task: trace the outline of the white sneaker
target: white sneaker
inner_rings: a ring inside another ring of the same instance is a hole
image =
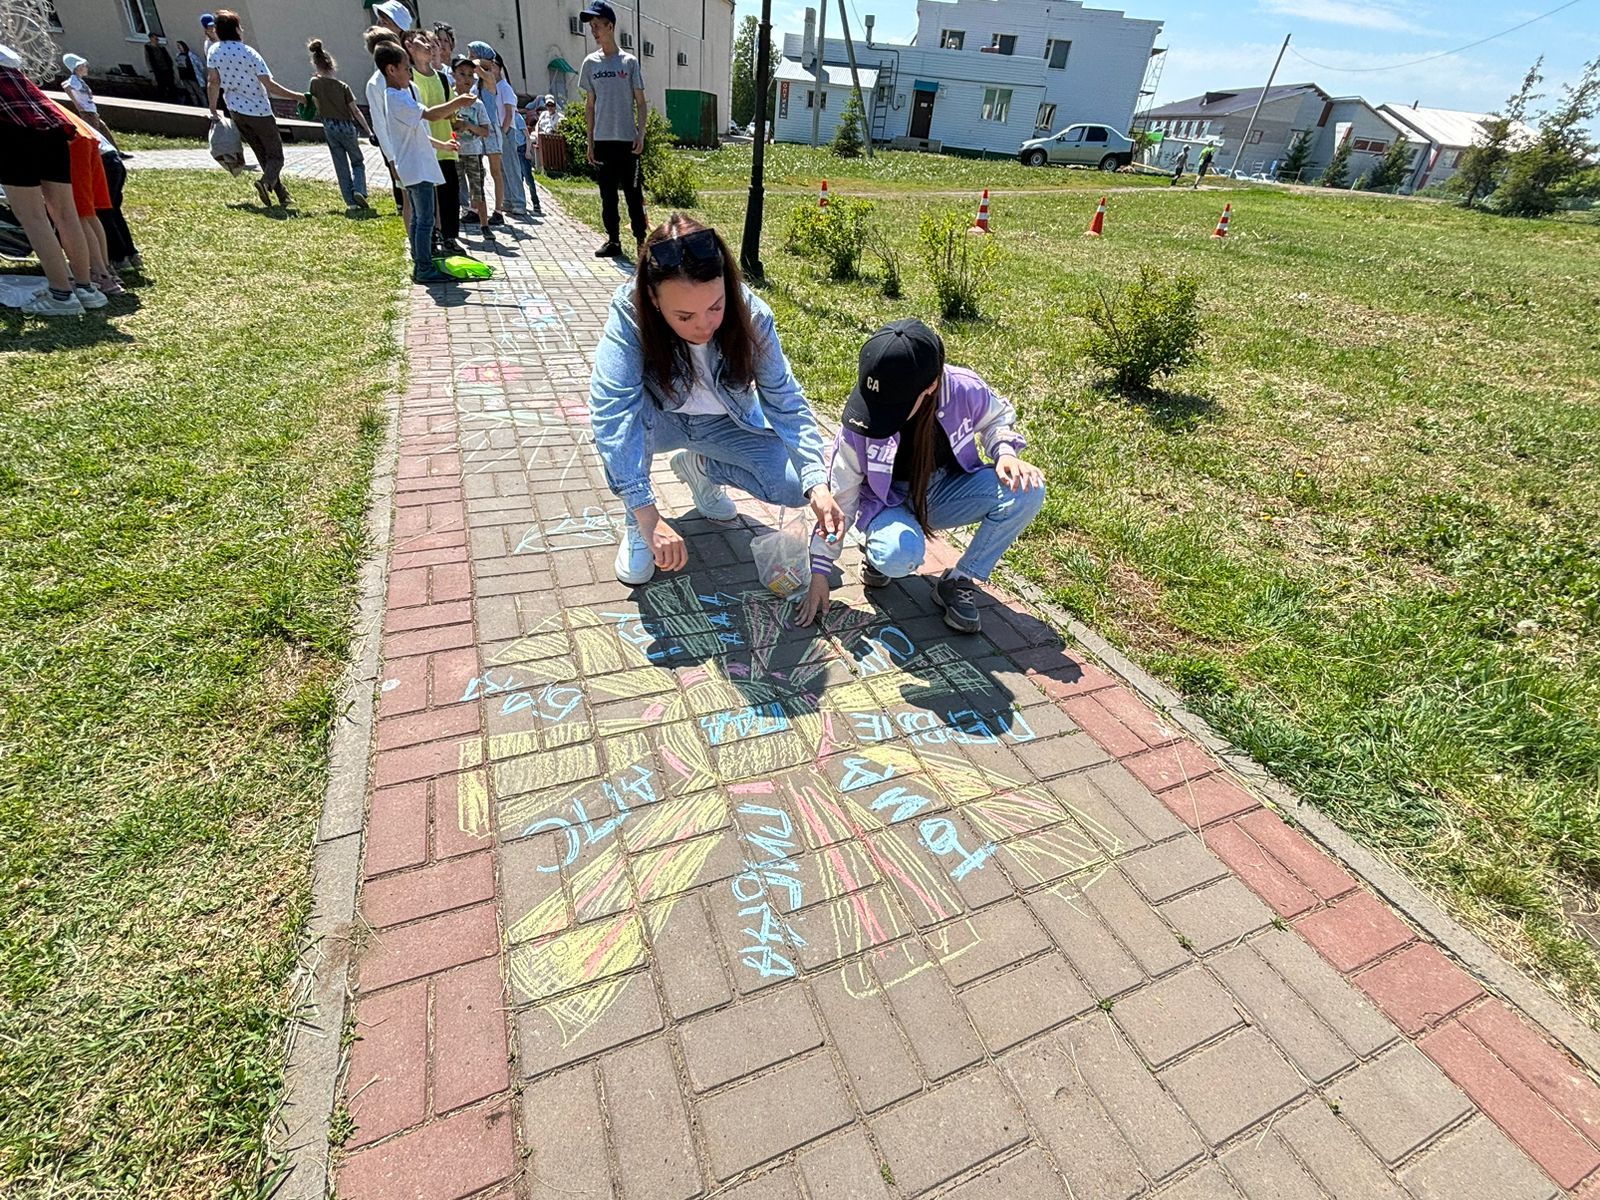
[[[671,458],[669,465],[675,476],[690,487],[696,507],[703,517],[714,520],[729,521],[737,518],[737,509],[734,501],[728,496],[724,487],[711,481],[705,473],[705,456],[688,450],[681,450]]]
[[[28,314],[43,316],[82,316],[85,309],[75,294],[65,299],[56,299],[46,287],[23,303],[21,311]]]
[[[653,576],[656,568],[653,555],[637,527],[628,524],[624,530],[614,564],[615,575],[619,581],[630,586],[637,586],[648,582]]]
[[[96,287],[89,285],[76,285],[74,291],[77,299],[84,310],[90,310],[104,308],[109,304],[109,298]]]

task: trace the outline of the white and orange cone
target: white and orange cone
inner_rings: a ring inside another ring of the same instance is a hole
[[[1107,198],[1102,195],[1090,226],[1085,232],[1083,236],[1089,236],[1100,237],[1103,232]]]
[[[974,223],[967,232],[987,234],[990,232],[990,206],[989,191],[986,187],[982,193],[978,210]]]
[[[827,180],[823,179],[821,183],[821,188],[819,200],[819,208],[826,208],[829,204],[829,189]]]
[[[1231,212],[1231,202],[1227,202],[1217,225],[1211,237],[1215,239],[1224,239],[1227,235]]]

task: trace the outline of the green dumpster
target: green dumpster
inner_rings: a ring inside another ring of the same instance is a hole
[[[673,133],[680,143],[697,146],[713,146],[718,143],[719,129],[717,114],[717,98],[715,94],[696,90],[668,89],[666,93],[666,114]]]

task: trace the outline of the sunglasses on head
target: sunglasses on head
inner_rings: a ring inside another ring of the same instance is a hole
[[[672,270],[684,264],[687,259],[702,262],[720,262],[721,255],[714,229],[706,228],[654,243],[649,248],[649,254],[653,265],[660,270]]]

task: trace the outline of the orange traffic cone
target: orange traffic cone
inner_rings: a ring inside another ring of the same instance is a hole
[[[1231,211],[1231,202],[1227,202],[1219,220],[1218,225],[1211,236],[1215,239],[1224,239],[1227,235]]]
[[[829,191],[827,179],[823,179],[821,183],[821,188],[819,202],[819,208],[826,208],[829,204]]]
[[[1084,236],[1092,236],[1097,237],[1102,236],[1106,209],[1106,197],[1102,196],[1089,228],[1085,231]]]
[[[990,232],[990,224],[989,191],[987,188],[983,190],[974,224],[969,228],[968,233],[981,233],[986,234]]]

